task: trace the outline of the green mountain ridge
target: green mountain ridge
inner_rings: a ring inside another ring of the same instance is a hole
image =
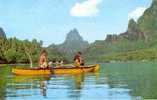
[[[86,60],[93,61],[93,60],[98,61],[104,61],[117,60],[121,61],[132,60],[136,60],[136,58],[141,58],[137,60],[143,60],[152,58],[157,59],[156,55],[157,39],[157,0],[153,0],[152,4],[144,13],[138,20],[136,23],[132,18],[129,22],[127,31],[118,35],[111,34],[107,35],[106,39],[102,41],[97,41],[90,45],[89,48],[84,51],[86,59]],[[148,50],[149,52],[149,53],[147,52]],[[143,54],[147,53],[146,54],[146,55]],[[126,56],[127,54],[127,58]]]
[[[141,16],[137,22],[139,29],[145,34],[146,38],[147,41],[151,41],[156,40],[157,36],[157,0],[153,0],[152,4],[150,5],[152,6],[147,9],[146,10],[143,15],[144,16]]]

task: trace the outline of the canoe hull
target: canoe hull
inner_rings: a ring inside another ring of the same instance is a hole
[[[45,69],[38,69],[40,68],[36,69],[27,69],[13,68],[12,71],[13,74],[22,75],[44,75],[59,74],[77,74],[82,73],[95,72],[99,70],[100,66],[99,64],[95,64],[97,65],[87,66],[81,67],[75,68],[77,67],[69,68],[59,68]]]

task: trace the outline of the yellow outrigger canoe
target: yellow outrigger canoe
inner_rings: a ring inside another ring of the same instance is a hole
[[[95,72],[99,70],[100,66],[101,65],[98,64],[89,66],[77,67],[73,67],[75,66],[71,67],[69,67],[65,66],[67,67],[52,68],[45,69],[37,68],[12,68],[12,73],[18,75],[44,75],[59,74],[75,74],[84,73],[91,72]]]

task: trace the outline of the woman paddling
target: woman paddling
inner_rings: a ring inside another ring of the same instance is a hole
[[[44,48],[41,52],[39,59],[39,64],[40,68],[48,68],[49,66],[47,59],[47,52]]]

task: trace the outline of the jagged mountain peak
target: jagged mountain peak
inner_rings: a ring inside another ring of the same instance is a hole
[[[131,25],[136,25],[137,24],[135,20],[134,19],[130,19],[129,22],[128,27],[133,26]]]
[[[76,52],[84,50],[89,46],[89,44],[86,40],[85,42],[84,39],[80,36],[79,31],[75,28],[71,30],[70,29],[69,34],[68,32],[65,40],[62,44],[57,45],[53,46],[55,45],[50,45],[49,48],[53,49],[51,48],[56,48],[56,50],[57,50],[62,54],[66,57],[65,58],[69,59],[67,60],[72,60],[73,57]]]
[[[80,35],[77,29],[75,28],[73,29],[67,34],[65,42],[72,41],[83,41],[83,39]]]

